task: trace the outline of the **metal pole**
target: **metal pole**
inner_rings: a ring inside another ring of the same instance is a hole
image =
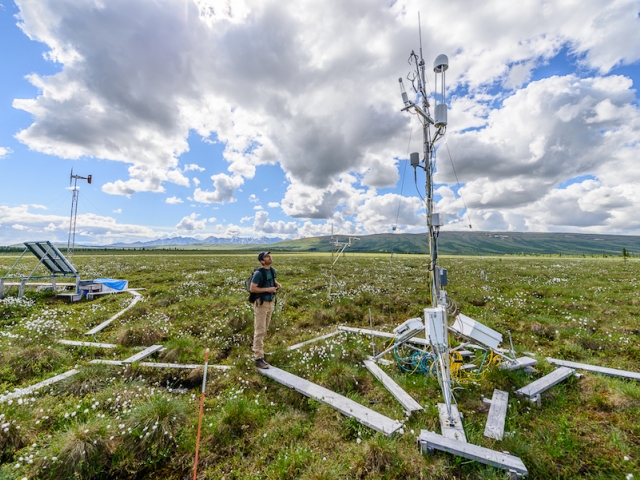
[[[209,352],[209,348],[207,348],[205,354],[205,358],[204,371],[200,403],[199,418],[196,443],[196,448],[194,466],[193,480],[196,480],[197,472],[199,450],[201,430],[203,415],[203,409],[204,403],[206,382],[208,365]]]

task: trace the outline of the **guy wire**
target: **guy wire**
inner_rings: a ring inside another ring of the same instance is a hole
[[[453,162],[452,157],[446,137],[445,138],[445,144],[449,157],[457,184],[458,188],[458,193],[463,203],[469,224],[469,228],[472,228],[469,212],[466,203],[462,194],[460,191],[460,185],[455,167]]]

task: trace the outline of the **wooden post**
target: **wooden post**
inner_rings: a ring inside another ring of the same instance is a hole
[[[205,354],[205,359],[202,388],[200,404],[199,417],[198,429],[197,431],[196,448],[194,466],[193,480],[196,480],[197,473],[198,459],[200,438],[202,421],[203,417],[203,410],[205,394],[206,381],[208,366],[209,349],[207,347]]]

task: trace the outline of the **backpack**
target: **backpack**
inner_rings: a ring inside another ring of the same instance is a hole
[[[262,276],[262,281],[257,286],[263,289],[267,279],[267,274],[266,276],[267,270],[263,267],[256,267],[251,275],[245,281],[245,290],[250,293],[248,298],[248,302],[252,304],[260,297],[261,293],[254,293],[250,292],[250,286],[252,282],[253,276],[257,270],[261,270]],[[272,270],[271,266],[269,270]],[[275,275],[273,275],[273,276],[275,280]]]

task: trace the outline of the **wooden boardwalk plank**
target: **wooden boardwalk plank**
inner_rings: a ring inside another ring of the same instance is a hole
[[[57,343],[74,346],[82,346],[100,348],[106,348],[108,349],[115,348],[118,346],[115,344],[101,343],[91,342],[87,342],[68,340],[58,340]]]
[[[451,410],[453,418],[453,424],[450,423],[447,411],[446,404],[442,403],[438,403],[438,410],[441,426],[442,436],[464,444],[467,442],[459,411],[456,404],[451,404]]]
[[[325,403],[339,411],[346,416],[354,418],[362,424],[386,435],[392,435],[402,428],[402,423],[396,420],[391,419],[366,407],[365,407],[350,399],[302,378],[272,366],[267,369],[257,369],[260,373],[282,384],[318,401]]]
[[[382,338],[390,338],[388,339],[396,338],[396,334],[374,330],[349,327],[341,325],[337,327],[339,330],[352,333],[357,333],[372,336],[370,335],[376,336]],[[429,341],[423,338],[413,337],[408,340],[408,342],[424,346],[430,346]]]
[[[519,476],[528,476],[528,470],[520,458],[509,454],[492,450],[487,448],[467,443],[463,443],[437,434],[426,430],[422,430],[417,440],[422,453],[430,453],[435,450],[439,450],[506,470]]]
[[[422,406],[405,391],[372,360],[365,360],[364,365],[383,385],[405,409],[408,414],[410,414],[415,411],[423,410]]]
[[[123,359],[123,363],[132,363],[137,362],[163,349],[163,345],[153,345],[148,347],[134,355],[124,360]]]
[[[320,336],[291,346],[286,349],[289,350],[295,350],[300,348],[308,344],[327,339],[339,334],[344,333],[344,332],[338,330],[325,335]]]
[[[0,402],[4,402],[6,400],[23,396],[31,393],[39,389],[65,379],[79,372],[79,370],[73,369],[68,371],[50,378],[38,383],[25,388],[19,389],[11,393],[1,396],[0,397]]]
[[[514,370],[523,369],[527,367],[531,367],[537,364],[539,362],[532,358],[524,356],[526,357],[521,357],[512,362],[502,361],[499,368],[507,370]]]
[[[502,440],[504,435],[504,428],[508,404],[508,392],[494,389],[489,412],[484,432],[484,436],[498,440]]]
[[[533,401],[539,401],[540,394],[564,380],[575,373],[573,369],[566,367],[560,367],[547,375],[527,385],[516,391],[516,395],[521,396]]]
[[[92,335],[97,333],[107,327],[111,323],[128,310],[132,308],[136,304],[143,298],[141,294],[134,290],[126,290],[134,296],[132,302],[125,308],[110,318],[85,333],[85,335]]]
[[[177,364],[171,363],[149,362],[139,362],[138,365],[141,366],[155,368],[165,368],[188,369],[193,369],[204,366],[201,364]],[[124,361],[96,359],[89,362],[89,363],[94,364],[103,364],[121,366],[126,365]],[[221,370],[228,370],[232,368],[232,367],[224,365],[213,365],[209,364],[207,368],[211,368]]]
[[[550,363],[560,366],[562,366],[595,372],[610,376],[617,376],[629,379],[640,380],[640,373],[604,367],[597,366],[586,364],[555,359],[551,358],[545,359]]]

